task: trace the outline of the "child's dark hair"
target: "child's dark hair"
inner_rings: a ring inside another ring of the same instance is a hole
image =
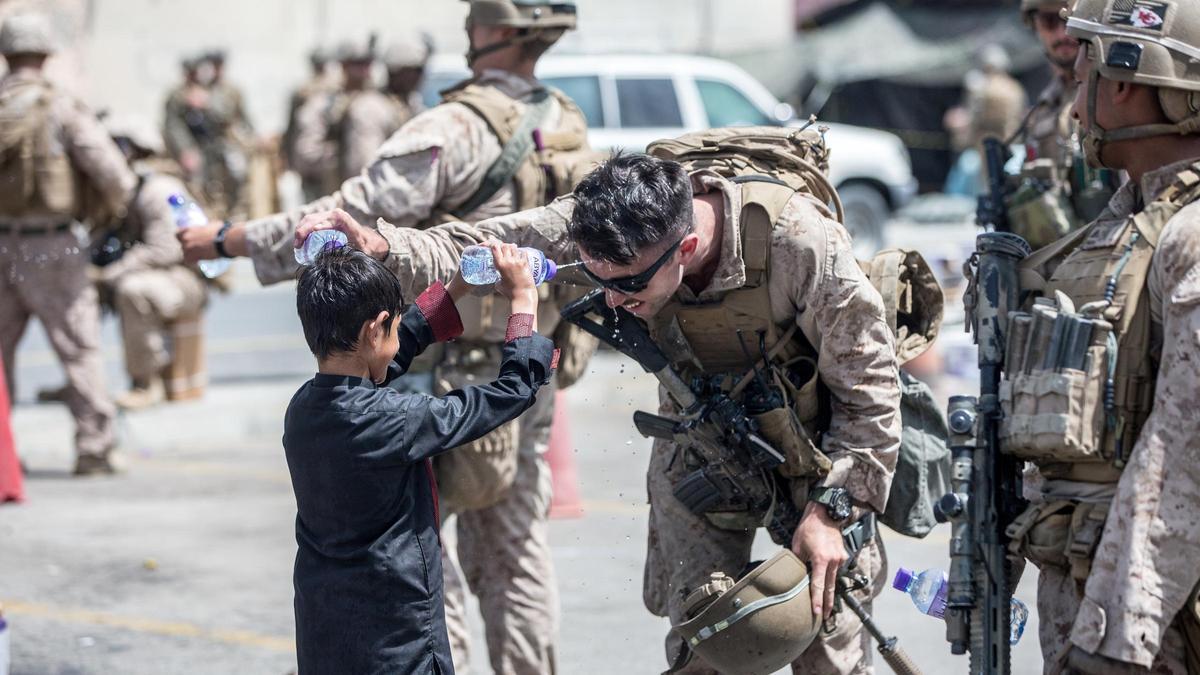
[[[297,287],[297,310],[309,348],[316,357],[325,358],[336,352],[352,351],[356,346],[362,326],[383,310],[396,317],[404,305],[401,286],[397,278],[378,261],[356,249],[344,247],[321,253],[312,264],[303,269]],[[390,331],[390,323],[384,327],[386,333]]]

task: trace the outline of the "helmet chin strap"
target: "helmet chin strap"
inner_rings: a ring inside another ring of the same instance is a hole
[[[1200,133],[1200,115],[1194,115],[1178,123],[1165,123],[1141,125],[1111,130],[1104,129],[1098,124],[1096,115],[1100,75],[1098,68],[1093,68],[1090,73],[1087,105],[1089,126],[1081,141],[1087,163],[1093,168],[1112,168],[1103,163],[1102,155],[1105,143],[1148,138],[1160,136],[1187,135]]]
[[[478,48],[470,46],[465,56],[467,61],[468,67],[471,67],[478,58],[507,48],[511,46],[519,45],[531,42],[538,36],[534,31],[526,31],[526,32],[490,45],[484,47]]]

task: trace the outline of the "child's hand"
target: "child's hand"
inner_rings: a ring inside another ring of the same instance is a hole
[[[513,313],[536,314],[538,298],[527,255],[515,245],[490,240],[485,244],[491,250],[495,266],[501,277],[496,286],[497,290],[511,301]]]
[[[473,288],[464,278],[460,266],[454,277],[446,287],[446,290],[452,301],[457,302],[472,292]]]

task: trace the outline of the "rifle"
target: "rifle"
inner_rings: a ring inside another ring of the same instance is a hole
[[[601,290],[596,289],[562,309],[562,317],[637,362],[643,369],[656,377],[682,411],[682,420],[676,420],[640,411],[634,413],[634,424],[643,436],[672,441],[685,448],[698,459],[701,466],[681,480],[674,488],[675,496],[697,515],[718,511],[743,511],[770,515],[764,525],[777,545],[789,546],[801,514],[781,484],[775,469],[785,462],[785,457],[759,434],[756,422],[747,413],[745,407],[715,387],[706,386],[700,381],[690,385],[672,368],[668,359],[653,341],[645,324],[624,310],[608,308]],[[590,313],[599,316],[600,321],[589,318]]]
[[[1010,608],[1012,596],[1011,564],[1008,559],[1006,528],[1026,506],[1021,494],[1021,462],[1002,452],[999,440],[1000,419],[999,386],[1003,374],[1008,312],[1019,310],[1020,292],[1016,265],[1031,252],[1027,241],[1009,231],[1005,202],[1006,184],[1003,169],[1009,151],[998,139],[984,140],[989,191],[979,199],[978,222],[986,231],[977,237],[977,250],[968,263],[971,286],[964,300],[968,317],[967,330],[974,332],[981,378],[980,397],[955,396],[950,399],[948,411],[952,459],[953,492],[944,496],[935,507],[935,515],[940,522],[951,521],[950,566],[946,614],[947,636],[953,654],[970,653],[970,673],[1007,675],[1011,672],[1010,635]]]

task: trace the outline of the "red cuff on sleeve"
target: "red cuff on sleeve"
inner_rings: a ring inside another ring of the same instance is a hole
[[[551,366],[551,370],[556,370],[558,366],[561,354],[560,349],[556,348],[553,351]]]
[[[442,283],[438,280],[415,299],[415,303],[431,328],[436,342],[442,342],[460,336],[464,329],[457,309]]]
[[[515,313],[509,316],[505,338],[505,342],[510,342],[518,338],[531,336],[533,333],[534,315],[525,313]]]

